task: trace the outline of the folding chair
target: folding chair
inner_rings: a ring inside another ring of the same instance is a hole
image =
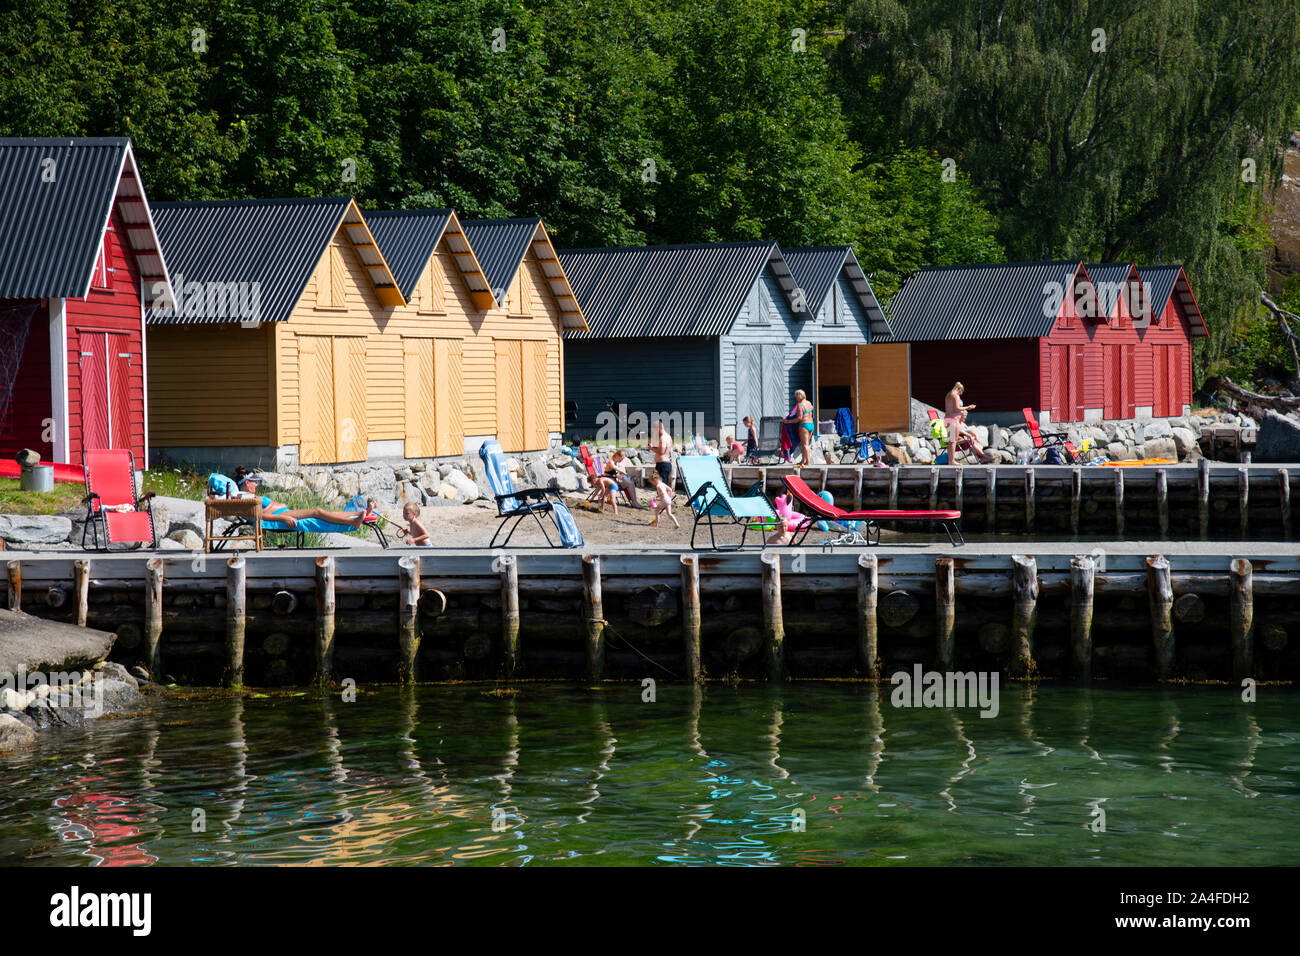
[[[740,550],[744,546],[748,530],[756,519],[762,523],[779,520],[775,507],[756,482],[743,497],[731,494],[719,457],[712,455],[698,456],[678,456],[676,462],[694,518],[691,541],[692,549],[701,550],[694,541],[701,522],[705,522],[709,529],[711,550]],[[738,524],[743,527],[740,544],[728,546],[717,546],[713,525],[719,520],[726,524]]]
[[[979,463],[969,439],[961,439],[956,443],[955,452],[959,455],[965,453]],[[945,441],[944,446],[935,460],[935,464],[950,464]],[[938,411],[932,408],[927,410],[930,422],[941,420]],[[945,429],[948,427],[945,422]]]
[[[497,504],[499,524],[488,547],[497,547],[497,538],[509,525],[509,530],[500,546],[505,548],[520,522],[527,517],[533,517],[550,547],[581,547],[584,543],[580,530],[570,511],[557,494],[548,489],[536,488],[516,490],[506,464],[504,454],[498,441],[489,439],[480,446],[479,453]],[[559,545],[552,541],[546,527],[541,520],[541,515],[549,515],[560,539]]]
[[[1038,422],[1032,408],[1026,406],[1022,410],[1031,439],[1035,449],[1043,449],[1058,446],[1069,464],[1077,463],[1081,458],[1080,453],[1066,436],[1058,435],[1045,436],[1041,434]]]
[[[102,450],[83,450],[82,463],[87,494],[83,501],[87,508],[86,522],[83,528],[82,547],[86,546],[87,533],[93,534],[95,549],[105,550],[114,543],[148,543],[151,548],[156,548],[156,535],[151,510],[153,491],[137,497],[133,453],[127,449],[106,449]],[[101,547],[99,537],[102,528],[105,541]]]
[[[795,499],[812,513],[815,519],[845,525],[851,522],[862,521],[867,523],[866,543],[877,544],[879,540],[879,521],[900,522],[924,522],[940,524],[954,547],[965,544],[960,526],[961,512],[954,510],[869,510],[847,511],[830,504],[814,492],[800,476],[786,475],[781,477],[785,486]],[[801,544],[814,524],[810,521],[799,534],[793,535],[790,545],[795,546]],[[834,543],[856,543],[838,540]]]

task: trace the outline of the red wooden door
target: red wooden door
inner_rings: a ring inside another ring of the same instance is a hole
[[[94,332],[78,332],[80,383],[80,403],[81,449],[105,449],[110,447],[109,376],[106,334]],[[72,410],[74,416],[78,410]]]
[[[1052,421],[1063,421],[1067,412],[1068,394],[1068,377],[1065,346],[1049,346],[1049,378],[1050,412]]]
[[[1068,399],[1068,410],[1069,414],[1065,421],[1081,421],[1083,417],[1083,396],[1085,381],[1085,350],[1083,346],[1071,345],[1069,349]]]
[[[1135,414],[1136,368],[1135,370],[1134,346],[1130,344],[1120,346],[1119,361],[1120,368],[1117,375],[1120,391],[1119,413],[1122,418],[1131,419]]]
[[[1119,356],[1120,346],[1105,346],[1103,357],[1103,416],[1107,419],[1117,418],[1121,402],[1119,382]]]
[[[109,448],[132,449],[130,422],[131,418],[130,383],[132,363],[128,336],[124,333],[107,333],[109,380],[108,384],[110,439]]]
[[[1169,395],[1168,368],[1168,346],[1154,346],[1152,359],[1153,373],[1153,417],[1168,417]]]

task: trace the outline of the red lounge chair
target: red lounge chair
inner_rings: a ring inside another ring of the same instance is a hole
[[[1080,454],[1073,444],[1064,436],[1057,435],[1045,436],[1041,434],[1038,422],[1032,408],[1026,407],[1022,410],[1034,447],[1040,449],[1055,445],[1063,448],[1072,462],[1078,462]]]
[[[801,477],[794,475],[784,475],[782,480],[789,493],[813,514],[814,519],[838,522],[865,521],[868,526],[868,541],[872,544],[879,543],[879,521],[924,521],[938,523],[945,531],[954,547],[965,544],[960,527],[961,512],[936,510],[877,510],[847,511],[830,504],[814,492]],[[801,544],[815,523],[810,520],[800,535],[796,533],[791,542],[791,546]]]
[[[85,549],[87,532],[93,533],[96,549],[105,550],[113,543],[148,543],[151,548],[156,548],[155,531],[150,507],[153,491],[137,498],[133,453],[127,449],[83,450],[83,466],[85,477],[87,514],[81,546]],[[99,539],[101,527],[105,538],[102,546]]]

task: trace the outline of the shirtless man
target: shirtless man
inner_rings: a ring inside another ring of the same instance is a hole
[[[655,468],[662,480],[671,490],[672,468],[671,456],[673,447],[671,437],[666,430],[661,419],[657,423],[657,435],[646,445],[654,453]]]
[[[297,520],[312,518],[339,525],[346,525],[357,528],[374,515],[375,503],[373,499],[367,500],[367,509],[363,512],[351,511],[334,511],[317,508],[291,509],[285,504],[264,496],[260,496],[262,507],[262,520],[282,523],[289,528],[296,528]],[[257,480],[245,467],[241,466],[234,471],[233,479],[240,490],[257,497]]]
[[[956,447],[958,442],[963,439],[967,440],[980,461],[987,464],[993,459],[984,452],[975,432],[965,424],[967,413],[976,408],[975,404],[963,405],[964,384],[958,380],[945,398],[945,426],[947,431],[949,464],[956,464]]]

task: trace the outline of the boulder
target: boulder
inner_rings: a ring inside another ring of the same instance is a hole
[[[1197,436],[1191,429],[1180,427],[1172,428],[1171,434],[1178,456],[1180,460],[1192,459],[1201,457]]]
[[[1170,437],[1157,437],[1145,441],[1140,447],[1140,457],[1145,459],[1156,458],[1167,458],[1177,460],[1178,454],[1174,439]]]
[[[142,698],[135,680],[128,675],[129,682],[113,678],[106,678],[99,682],[95,716],[131,712],[139,709]]]
[[[448,482],[443,482],[439,484],[438,495],[439,498],[450,502],[455,502],[459,500],[463,500],[456,487]]]
[[[480,489],[478,484],[463,472],[454,468],[449,471],[444,480],[448,484],[455,488],[459,496],[467,501],[471,501],[480,496]]]
[[[395,470],[395,479],[399,482],[413,482],[415,479],[415,475],[412,469],[408,467],[402,467]]]
[[[555,474],[557,484],[559,489],[564,492],[576,492],[581,489],[581,485],[577,471],[571,462],[563,467],[556,469]]]
[[[15,674],[19,672],[54,672],[90,668],[106,658],[116,638],[113,633],[42,619],[20,612],[0,610],[0,674]]]
[[[193,531],[186,529],[173,532],[167,536],[167,539],[178,542],[184,549],[195,551],[202,551],[204,547],[204,542],[202,537]]]
[[[1116,441],[1108,444],[1105,449],[1107,457],[1111,460],[1119,461],[1132,460],[1136,458],[1128,444],[1120,441]]]
[[[190,530],[201,536],[205,531],[205,516],[203,502],[180,498],[160,496],[153,499],[151,508],[155,516],[155,529],[160,540],[166,538],[170,533],[181,530]],[[165,525],[158,520],[160,506],[167,511],[167,521]]]
[[[112,661],[103,661],[93,669],[106,680],[114,680],[123,682],[138,690],[139,686],[137,678],[130,673],[123,665]]]
[[[1141,434],[1143,443],[1154,439],[1170,437],[1172,432],[1172,428],[1168,421],[1161,419],[1154,419],[1143,423]]]
[[[185,546],[178,541],[170,538],[159,539],[158,546],[159,550],[185,550]]]
[[[915,434],[928,434],[930,417],[928,413],[932,410],[940,411],[937,409],[913,398],[910,401],[910,413],[909,430]]]
[[[1259,429],[1252,460],[1259,462],[1296,463],[1300,461],[1300,422],[1293,418],[1271,411],[1266,411]]]
[[[905,448],[900,445],[886,444],[886,453],[890,456],[891,460],[898,464],[911,464],[912,460]]]
[[[439,477],[444,478],[449,474],[453,467],[454,466],[449,463],[444,462],[437,465],[437,470]]]
[[[352,471],[341,471],[334,474],[334,482],[340,496],[346,500],[360,493],[359,475]]]
[[[376,501],[393,505],[396,501],[396,481],[391,468],[372,468],[360,473],[358,477],[359,494],[368,499],[373,497]]]
[[[36,699],[36,695],[24,690],[17,690],[11,687],[4,687],[0,692],[0,710],[15,711],[23,711]]]
[[[83,698],[79,706],[74,706],[71,696],[66,694],[58,697],[49,697],[33,702],[25,712],[30,717],[34,720],[38,728],[61,727],[80,728],[85,726],[87,722],[86,710],[94,704],[88,696]]]
[[[261,472],[257,474],[258,486],[264,493],[268,491],[284,491],[303,489],[306,485],[303,479],[297,475],[277,472]]]
[[[1026,451],[1034,447],[1032,439],[1027,429],[1017,429],[1011,432],[1010,438],[1011,450],[1014,452]]]
[[[23,545],[46,544],[56,544],[68,541],[72,530],[72,523],[68,518],[57,515],[0,515],[0,539],[10,544]]]
[[[923,441],[919,441],[912,457],[914,462],[922,464],[932,463],[936,456],[929,442]]]
[[[39,453],[29,448],[24,448],[18,454],[14,456],[14,460],[21,466],[26,467],[30,467],[40,463],[41,457]]]
[[[526,480],[529,487],[542,488],[549,488],[554,478],[552,471],[547,465],[544,457],[539,455],[528,459],[525,469]]]
[[[15,753],[29,748],[35,744],[37,736],[35,729],[12,714],[0,714],[0,754]]]

